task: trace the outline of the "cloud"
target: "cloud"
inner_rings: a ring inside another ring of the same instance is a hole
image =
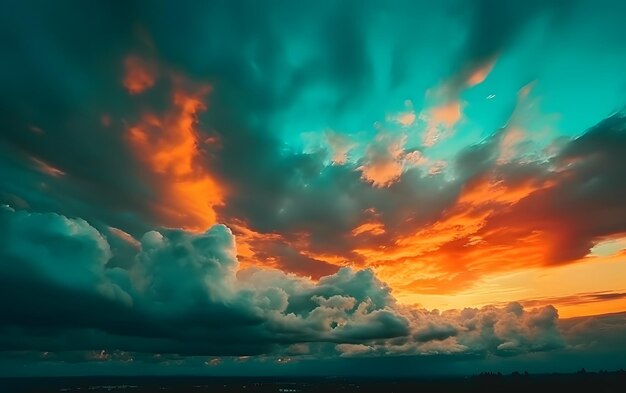
[[[201,231],[209,227],[216,222],[215,206],[223,203],[223,188],[209,170],[207,160],[203,160],[204,153],[216,143],[215,139],[202,137],[197,128],[197,115],[206,109],[205,99],[212,87],[208,85],[197,85],[192,88],[186,86],[191,84],[181,76],[171,75],[172,87],[171,108],[161,115],[146,111],[138,123],[128,127],[126,138],[128,143],[140,162],[146,166],[147,172],[143,180],[152,186],[155,191],[157,201],[151,206],[159,221],[164,225]],[[140,78],[132,73],[138,71],[131,69],[124,80],[125,86],[131,77]],[[140,61],[139,57],[130,57],[136,61]],[[131,89],[131,94],[139,93]]]
[[[356,145],[349,138],[341,134],[330,131],[325,132],[326,141],[331,152],[331,161],[335,164],[341,165],[346,163],[348,159],[348,152]]]
[[[466,104],[461,96],[464,90],[475,87],[485,81],[496,65],[498,59],[531,24],[546,16],[549,22],[548,26],[554,28],[566,21],[573,3],[558,1],[530,1],[523,4],[505,3],[494,0],[482,0],[464,4],[459,15],[463,18],[467,18],[464,23],[467,28],[464,41],[456,57],[450,76],[437,86],[427,91],[426,99],[427,104],[418,117],[426,124],[422,139],[423,146],[431,147],[451,135],[463,118],[462,110]],[[546,28],[546,34],[553,31]]]
[[[579,353],[587,351],[596,352],[612,352],[612,350],[623,347],[626,343],[624,333],[626,329],[626,312],[594,316],[580,317],[563,320],[560,325],[564,336],[570,346],[574,351]]]
[[[26,277],[33,280],[41,279],[48,284],[61,285],[72,289],[94,291],[106,296],[112,288],[106,281],[103,267],[111,257],[111,251],[108,242],[97,230],[81,219],[72,220],[60,215],[52,214],[47,215],[44,220],[32,219],[30,214],[22,211],[16,212],[9,208],[2,207],[2,225],[6,233],[3,237],[3,255],[7,260],[3,265],[3,277],[7,278],[12,275],[29,273]]]
[[[404,309],[404,313],[410,321],[411,333],[409,337],[378,344],[369,345],[371,350],[363,353],[386,355],[393,354],[413,355],[418,354],[428,355],[455,354],[491,354],[507,356],[530,352],[551,350],[563,347],[564,343],[558,327],[558,314],[552,306],[529,310],[525,310],[518,302],[500,308],[491,306],[480,308],[468,308],[461,310],[451,310],[440,312],[436,310],[430,311],[419,309]]]
[[[338,344],[335,348],[341,355],[339,356],[357,356],[367,354],[374,350],[369,346],[361,344]]]
[[[259,265],[268,267],[272,267],[304,276],[309,276],[315,279],[336,272],[339,268],[339,266],[308,256],[303,254],[284,240],[276,240],[262,238],[250,241],[251,252],[252,254],[248,263],[252,265]]]
[[[67,350],[85,347],[170,352],[209,351],[250,354],[279,343],[294,343],[310,341],[358,341],[386,337],[391,334],[401,334],[406,321],[390,309],[389,289],[383,288],[370,272],[343,271],[324,278],[316,284],[309,280],[286,275],[279,271],[255,271],[242,280],[235,275],[238,267],[234,238],[226,227],[217,225],[201,235],[177,230],[149,231],[141,239],[141,248],[129,268],[107,267],[112,253],[106,238],[83,220],[66,218],[55,214],[34,214],[2,208],[2,226],[12,237],[3,239],[2,258],[3,299],[20,299],[5,309],[4,329],[29,329],[44,327],[53,336],[78,330],[75,341]],[[27,344],[17,339],[13,344],[5,341],[3,346],[13,347]],[[230,344],[234,340],[247,342],[250,348],[242,348],[247,344]],[[262,277],[273,274],[273,281]],[[199,346],[194,350],[189,340]],[[79,296],[83,301],[70,300]],[[46,312],[35,312],[42,307]]]
[[[361,173],[364,180],[371,183],[376,187],[386,187],[390,185],[394,182],[408,169],[425,163],[426,161],[423,157],[421,152],[417,150],[408,151],[405,149],[406,139],[406,135],[396,135],[380,132],[373,143],[368,146],[361,165],[357,168]]]
[[[557,150],[524,151],[510,152],[507,148],[523,141],[511,144],[509,127],[500,130],[482,143],[465,148],[456,158],[455,171],[460,189],[454,200],[429,221],[413,226],[388,225],[382,216],[387,231],[396,230],[391,243],[384,235],[369,239],[368,243],[354,250],[366,260],[374,262],[378,275],[398,291],[406,293],[448,294],[471,288],[481,277],[502,272],[583,262],[596,244],[624,233],[624,210],[621,202],[623,190],[618,186],[625,164],[617,149],[624,144],[625,116],[616,114],[593,127],[580,137],[567,141],[561,141]],[[514,161],[502,160],[502,151],[518,156]],[[413,278],[407,282],[407,275]]]
[[[307,13],[287,1],[271,4],[216,3],[176,5],[139,2],[123,9],[115,4],[28,7],[16,4],[4,17],[9,45],[2,49],[5,63],[0,150],[0,200],[31,212],[24,220],[41,232],[10,225],[20,236],[4,266],[7,298],[23,298],[23,309],[11,304],[8,315],[28,330],[9,347],[53,345],[31,333],[47,324],[59,340],[90,348],[95,341],[109,347],[169,352],[266,353],[281,345],[300,345],[300,338],[337,343],[378,348],[374,342],[356,342],[385,333],[402,336],[409,328],[408,351],[418,353],[465,353],[473,347],[460,339],[466,332],[454,321],[418,325],[385,300],[374,301],[376,277],[383,279],[399,294],[452,294],[480,283],[480,278],[504,272],[580,261],[594,244],[623,233],[623,117],[609,118],[579,138],[554,140],[549,153],[527,154],[533,134],[521,126],[534,114],[515,110],[505,129],[493,131],[480,117],[481,129],[460,133],[446,147],[439,144],[457,128],[473,126],[471,115],[483,111],[470,96],[500,79],[534,78],[534,71],[509,68],[518,61],[517,39],[536,23],[564,21],[569,5],[551,1],[516,4],[480,0],[450,8],[450,3],[395,2],[385,7],[309,4]],[[230,247],[216,222],[226,223],[238,237],[237,263],[218,266],[192,254]],[[303,277],[279,273],[273,288],[256,287],[242,277],[249,267],[280,269]],[[54,259],[75,248],[69,255],[102,261],[74,275],[53,268],[71,261]],[[349,278],[353,270],[370,267],[376,274],[362,279],[374,285],[366,298],[353,293],[359,289]],[[300,133],[331,129],[344,131],[318,132],[326,151],[301,151]],[[598,36],[608,43],[614,26],[584,12],[583,35],[603,22]],[[484,347],[501,353],[527,349],[529,341],[519,338]],[[176,12],[187,21],[184,28],[172,28],[166,17]],[[234,329],[228,334],[205,329],[221,319]],[[211,281],[232,283],[211,292],[198,277]],[[168,286],[162,272],[185,282],[180,288]],[[340,277],[345,280],[318,289],[322,277]],[[62,239],[57,249],[31,237]],[[49,305],[34,316],[23,310],[38,309],[39,297]],[[560,41],[547,52],[568,51],[567,42]],[[6,267],[25,258],[24,273]],[[80,234],[73,242],[64,238],[73,225]],[[430,158],[449,147],[460,154]],[[554,39],[554,30],[541,30],[545,43]],[[415,135],[421,121],[428,124],[426,135]],[[384,133],[371,124],[387,119]],[[37,216],[36,212],[57,212],[59,217]],[[78,300],[81,313],[72,312],[70,305]],[[15,283],[38,289],[32,295]],[[195,230],[195,235],[162,226]],[[422,103],[423,89],[435,85]],[[508,94],[499,90],[493,105]],[[508,107],[484,111],[510,113]],[[164,260],[182,261],[171,267]]]
[[[129,55],[124,60],[125,75],[123,82],[124,87],[129,91],[129,93],[134,95],[139,94],[152,87],[155,82],[157,72],[154,65],[148,63],[136,55]]]
[[[505,3],[494,0],[481,0],[470,4],[462,15],[468,17],[469,26],[464,44],[460,55],[455,85],[467,84],[474,85],[483,81],[493,65],[494,59],[499,55],[534,21],[546,15],[552,26],[557,26],[558,22],[563,23],[574,3],[555,0],[542,1],[538,0],[529,1],[524,3]]]
[[[454,98],[441,104],[437,104],[422,112],[419,117],[425,124],[426,128],[422,140],[423,147],[431,147],[441,140],[451,135],[456,125],[462,118],[462,104],[459,98]]]
[[[469,351],[500,353],[504,344],[509,352],[549,349],[559,336],[551,330],[557,314],[550,307],[526,312],[518,305],[513,308],[452,311],[441,314],[400,307],[392,296],[390,288],[376,278],[371,270],[356,271],[346,268],[315,281],[274,270],[254,268],[239,270],[234,237],[226,226],[217,225],[202,234],[170,229],[152,230],[141,236],[139,252],[123,267],[110,265],[112,250],[105,236],[82,219],[71,219],[55,214],[30,213],[3,207],[0,213],[3,234],[0,261],[3,307],[1,349],[6,350],[72,351],[81,350],[95,351],[93,360],[104,361],[112,351],[166,353],[209,356],[270,354],[285,351],[295,354],[307,352],[299,348],[308,343],[335,345],[340,352],[356,355],[367,345],[375,351],[422,353],[424,344],[437,341]]]
[[[624,175],[625,162],[618,151],[626,142],[625,117],[621,114],[616,114],[593,127],[584,134],[565,145],[560,153],[553,160],[553,170],[547,173],[548,187],[523,199],[507,213],[494,217],[492,225],[501,225],[504,219],[510,222],[519,222],[521,228],[532,229],[545,234],[548,242],[548,247],[543,254],[543,263],[551,265],[575,261],[589,254],[592,247],[606,237],[625,232],[626,228],[620,224],[626,215],[621,199],[625,194],[617,179]]]

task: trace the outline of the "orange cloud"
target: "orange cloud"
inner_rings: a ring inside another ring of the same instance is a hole
[[[202,139],[196,128],[196,115],[206,109],[204,99],[211,89],[208,85],[197,86],[191,91],[182,87],[182,79],[174,77],[174,86],[171,101],[172,106],[165,114],[145,113],[142,120],[128,129],[127,137],[130,145],[137,156],[144,164],[150,173],[150,178],[158,190],[158,202],[153,206],[163,225],[178,227],[196,231],[204,231],[216,222],[215,206],[223,203],[223,188],[211,175],[203,163],[201,151]]]
[[[44,130],[39,127],[34,125],[31,125],[28,127],[31,132],[38,134],[43,134],[45,133]]]
[[[612,312],[615,308],[615,304],[606,304],[607,302],[616,303],[620,306],[619,310],[623,310],[626,305],[626,292],[616,291],[596,291],[592,292],[577,293],[572,295],[557,296],[524,300],[519,301],[526,307],[538,307],[546,305],[555,305],[559,310],[564,309],[573,308],[579,311],[583,306],[586,311],[582,315],[602,314],[606,312]]]
[[[384,187],[388,186],[398,179],[403,172],[402,156],[404,153],[404,148],[405,138],[394,138],[384,134],[379,134],[374,141],[368,148],[366,152],[365,163],[358,168],[362,173],[362,178],[367,181],[372,183],[375,187]]]
[[[278,234],[270,233],[261,233],[249,228],[247,224],[239,220],[233,220],[228,224],[236,238],[237,256],[241,266],[243,268],[254,266],[259,266],[268,265],[268,262],[274,262],[272,261],[262,261],[257,255],[258,247],[263,245],[265,243],[275,241],[282,241],[283,237]]]
[[[257,231],[249,227],[249,224],[239,219],[230,219],[228,225],[231,229],[236,237],[237,255],[241,269],[261,266],[282,269],[281,261],[282,257],[273,251],[278,245],[296,248],[300,250],[308,248],[308,245],[304,237],[296,235],[291,241],[287,240],[284,236],[278,233],[265,233]]]
[[[326,260],[323,255],[316,255],[306,251],[309,247],[308,235],[304,233],[297,233],[287,237],[277,233],[262,233],[249,228],[246,222],[236,219],[228,224],[237,238],[237,255],[241,270],[260,267],[268,267],[317,279],[323,276],[335,273],[339,269],[340,260]]]
[[[442,173],[447,166],[447,162],[443,160],[437,160],[431,164],[428,171],[429,175],[436,175]]]
[[[393,159],[386,159],[370,163],[359,168],[362,172],[363,179],[371,183],[376,187],[387,187],[397,180],[403,172],[403,167],[401,163]]]
[[[551,182],[525,181],[514,184],[509,184],[491,177],[483,177],[467,185],[452,208],[448,209],[440,219],[413,232],[399,236],[390,244],[373,244],[355,250],[370,266],[374,267],[380,277],[391,285],[400,297],[410,293],[450,293],[471,287],[478,277],[500,271],[508,271],[526,267],[544,265],[548,251],[543,234],[532,230],[528,226],[511,223],[507,225],[490,225],[491,220],[500,213],[515,206],[518,202],[538,191],[552,186]]]
[[[473,70],[469,75],[466,80],[466,84],[470,87],[477,85],[483,82],[487,77],[495,65],[495,61],[489,61],[483,65]]]
[[[341,165],[346,163],[348,159],[348,153],[356,144],[352,141],[346,136],[332,131],[327,131],[325,134],[326,141],[332,155],[331,160],[334,164]]]
[[[498,159],[498,163],[501,164],[512,161],[517,155],[517,148],[524,140],[525,135],[521,128],[513,126],[506,129],[504,133],[502,139],[500,143],[500,153]]]
[[[394,294],[400,302],[407,304],[421,303],[422,307],[439,309],[475,307],[490,305],[507,305],[513,300],[529,307],[533,307],[551,304],[558,308],[560,317],[571,317],[624,311],[626,303],[626,289],[623,278],[626,274],[626,267],[623,262],[626,255],[626,250],[619,255],[604,257],[586,257],[573,263],[552,268],[538,267],[522,268],[512,271],[502,269],[476,275],[473,285],[461,285],[457,287],[451,287],[448,293],[442,292],[425,293],[411,288],[409,283],[406,288],[394,289]],[[413,283],[413,285],[423,285],[425,280]],[[413,274],[413,269],[405,269],[407,274]],[[440,278],[454,277],[451,274]],[[448,281],[453,282],[456,278],[452,278]],[[505,264],[510,261],[501,261]]]
[[[385,233],[385,228],[383,223],[378,221],[374,221],[372,222],[368,222],[364,223],[353,229],[352,235],[357,236],[362,235],[360,234],[380,235]]]
[[[125,75],[123,80],[123,84],[130,94],[137,95],[152,87],[155,82],[157,72],[155,66],[145,61],[138,56],[130,55],[124,61]]]
[[[453,99],[442,104],[434,106],[421,113],[420,118],[426,122],[426,130],[423,137],[423,145],[427,147],[433,146],[435,144],[447,134],[451,134],[453,130],[462,117],[462,107],[460,99]]]
[[[461,118],[461,105],[459,101],[452,101],[445,104],[431,109],[431,121],[436,124],[440,124],[449,127],[453,127]]]

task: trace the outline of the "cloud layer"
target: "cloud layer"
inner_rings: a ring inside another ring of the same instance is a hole
[[[281,355],[297,349],[300,354],[313,354],[351,356],[366,354],[512,354],[553,349],[564,345],[555,324],[558,317],[555,309],[549,306],[527,312],[518,303],[502,308],[492,307],[441,312],[412,309],[397,304],[389,288],[369,270],[343,269],[316,282],[280,271],[252,268],[238,271],[235,238],[227,227],[219,224],[201,234],[169,229],[152,230],[144,234],[138,244],[132,243],[127,247],[139,247],[131,260],[112,264],[114,253],[106,236],[81,219],[71,219],[60,215],[30,213],[5,207],[0,211],[3,234],[1,259],[2,338],[0,348],[5,351],[33,350],[50,352],[80,350],[141,352],[186,355]]]

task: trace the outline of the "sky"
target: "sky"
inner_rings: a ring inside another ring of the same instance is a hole
[[[144,374],[271,375],[331,374],[438,375],[495,370],[568,371],[626,367],[626,115],[626,3],[619,0],[264,1],[9,1],[0,4],[0,363],[0,375]]]

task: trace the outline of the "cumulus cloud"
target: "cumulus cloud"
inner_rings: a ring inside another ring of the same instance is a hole
[[[557,314],[551,306],[528,312],[518,305],[501,308],[474,309],[439,313],[407,308],[397,304],[389,288],[369,270],[340,269],[337,273],[320,278],[317,282],[277,270],[253,268],[240,270],[236,255],[235,238],[227,227],[219,224],[200,234],[170,229],[151,230],[141,237],[139,249],[131,261],[111,267],[112,250],[106,237],[84,220],[52,214],[31,213],[4,207],[0,210],[0,225],[4,234],[0,251],[0,292],[3,309],[0,346],[4,350],[72,351],[89,349],[93,359],[104,361],[114,353],[141,352],[208,355],[310,354],[308,343],[331,345],[343,356],[385,353],[403,354],[472,352],[505,354],[548,349],[558,346],[560,336],[554,328]]]

